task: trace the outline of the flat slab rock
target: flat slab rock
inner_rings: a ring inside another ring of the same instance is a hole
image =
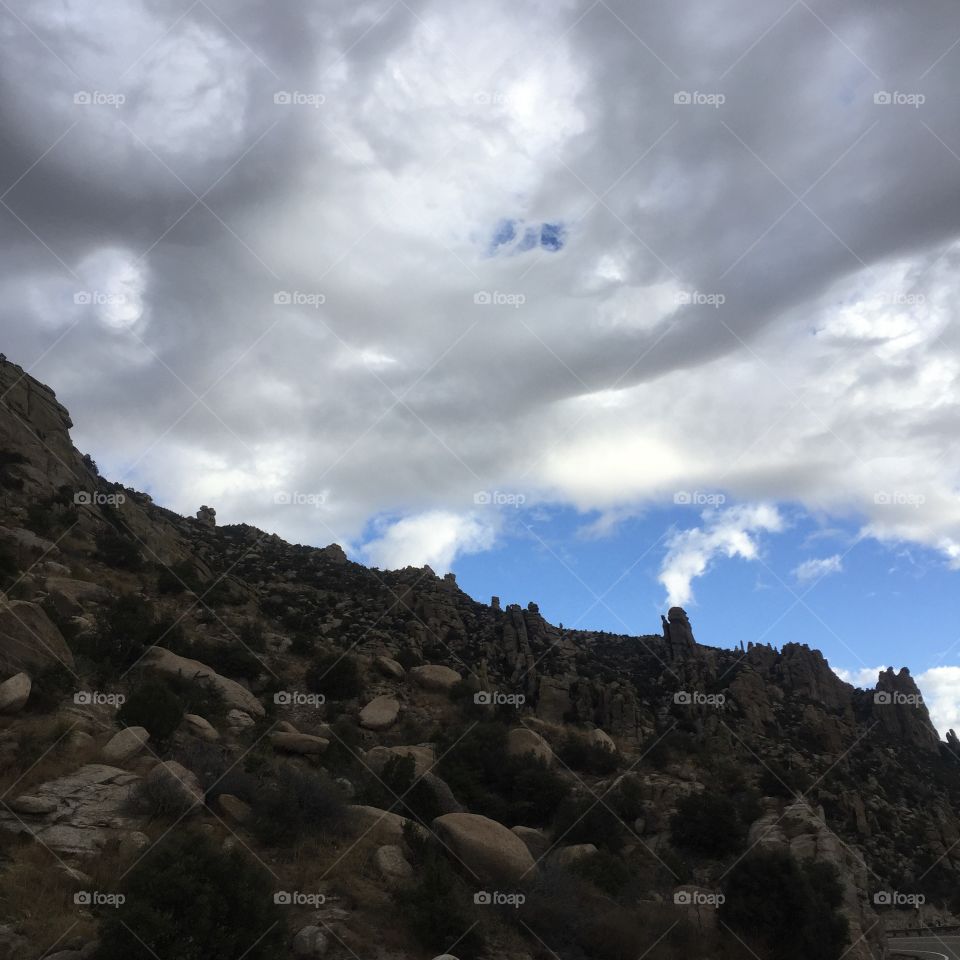
[[[74,855],[96,854],[110,838],[121,832],[141,830],[143,818],[129,815],[126,808],[131,787],[141,778],[122,769],[102,764],[87,764],[69,775],[39,785],[31,789],[24,803],[11,802],[11,806],[25,812],[17,812],[0,804],[0,828],[14,833],[29,834],[57,852]],[[39,812],[30,814],[24,811],[31,808]]]

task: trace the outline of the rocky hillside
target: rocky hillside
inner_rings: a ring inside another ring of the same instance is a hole
[[[379,571],[350,562],[340,548],[294,545],[249,526],[217,526],[213,508],[184,518],[105,478],[71,443],[69,416],[50,389],[0,359],[0,643],[0,956],[14,957],[425,957],[690,957],[882,957],[888,929],[956,921],[959,856],[960,748],[955,737],[941,743],[908,670],[884,672],[869,692],[842,683],[819,652],[798,644],[720,649],[697,642],[685,611],[672,608],[656,633],[634,636],[562,629],[547,622],[536,607],[479,603],[428,568]]]

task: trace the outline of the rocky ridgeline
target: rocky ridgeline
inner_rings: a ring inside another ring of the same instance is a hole
[[[954,735],[941,744],[908,670],[882,672],[873,691],[858,690],[839,679],[819,652],[793,642],[780,648],[749,641],[731,649],[699,644],[685,610],[671,608],[657,633],[634,636],[566,629],[547,622],[536,605],[481,604],[460,590],[453,575],[437,576],[429,567],[379,571],[351,562],[340,547],[295,546],[247,525],[217,526],[215,509],[203,505],[195,517],[180,517],[135,491],[110,483],[70,443],[70,417],[50,390],[5,360],[0,363],[0,544],[17,567],[0,615],[0,754],[10,761],[18,748],[17,722],[31,702],[32,681],[49,665],[62,664],[82,683],[72,644],[95,633],[101,613],[121,594],[143,594],[180,622],[187,647],[172,651],[161,638],[138,659],[137,671],[213,685],[227,710],[217,728],[198,714],[185,716],[177,742],[202,741],[240,752],[256,733],[279,682],[298,690],[307,662],[319,653],[349,653],[360,661],[368,682],[362,694],[342,706],[363,736],[358,748],[368,769],[381,771],[393,755],[411,756],[440,811],[435,832],[487,882],[519,882],[555,843],[547,832],[519,825],[512,829],[469,812],[437,773],[435,747],[401,733],[443,725],[456,698],[517,707],[508,749],[549,761],[572,731],[621,756],[620,773],[573,776],[573,789],[594,793],[629,783],[638,807],[629,824],[636,846],[663,856],[670,849],[670,816],[686,795],[714,789],[717,772],[758,792],[762,801],[749,825],[749,843],[834,864],[842,879],[844,909],[855,938],[848,956],[865,958],[880,947],[884,925],[903,925],[917,915],[872,909],[878,890],[927,889],[926,916],[949,920],[949,892],[960,871],[960,743]],[[193,774],[175,762],[152,755],[142,726],[117,731],[114,707],[70,702],[59,709],[70,720],[74,766],[14,796],[0,812],[0,828],[37,837],[67,857],[90,857],[114,840],[133,849],[150,843],[145,821],[124,802],[134,784],[167,779],[198,809],[205,797]],[[335,739],[332,724],[293,704],[265,737],[275,753],[305,764],[319,764]],[[410,879],[400,816],[356,803],[352,821],[376,842],[376,868],[387,889]],[[190,650],[236,650],[253,620],[264,626],[260,676],[221,675]],[[218,798],[218,817],[239,826],[250,811],[230,795]],[[715,864],[693,864],[694,889],[710,890],[723,876]],[[322,952],[315,932],[300,937],[305,956]],[[190,578],[170,592],[159,589],[158,575]],[[710,910],[697,910],[696,925],[715,926]],[[567,846],[567,861],[590,852]],[[651,902],[671,892],[650,890]]]

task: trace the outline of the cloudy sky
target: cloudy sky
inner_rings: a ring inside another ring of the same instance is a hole
[[[940,704],[937,723],[955,722],[960,658],[956,581],[960,566],[957,280],[960,257],[960,13],[950,0],[676,3],[617,0],[453,4],[399,0],[269,4],[232,0],[1,0],[0,315],[3,351],[54,387],[75,416],[75,440],[111,476],[184,513],[210,502],[223,522],[247,521],[300,542],[342,542],[354,558],[383,567],[428,563],[479,596],[538,602],[552,620],[625,632],[653,631],[666,604],[685,604],[704,643],[810,641],[853,677],[878,664],[909,665]]]

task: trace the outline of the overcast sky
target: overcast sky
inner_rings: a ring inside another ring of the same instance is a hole
[[[711,5],[668,2],[245,2],[241,0],[5,0],[0,7],[2,134],[0,149],[0,347],[56,390],[76,419],[75,441],[110,475],[185,513],[212,503],[222,522],[248,521],[302,543],[343,542],[355,558],[384,567],[429,562],[440,572],[513,542],[530,543],[537,520],[563,510],[567,563],[596,538],[622,541],[625,524],[647,517],[643,537],[626,551],[644,559],[648,603],[696,605],[699,586],[730,562],[762,564],[767,543],[788,535],[798,515],[828,530],[844,524],[847,540],[798,556],[791,580],[807,589],[850,574],[853,544],[914,551],[939,572],[960,566],[957,285],[960,217],[960,13],[954,2],[731,0]]]

